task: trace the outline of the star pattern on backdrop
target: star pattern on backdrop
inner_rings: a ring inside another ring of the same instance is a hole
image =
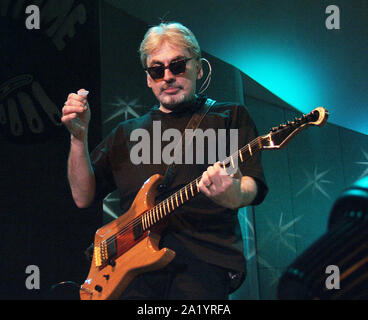
[[[267,257],[260,253],[264,247],[274,245],[278,255],[281,255],[284,248],[293,252],[296,253],[295,246],[291,243],[296,238],[301,238],[301,236],[297,234],[292,230],[290,230],[303,216],[299,216],[289,221],[285,222],[284,213],[281,211],[278,222],[274,223],[266,218],[266,222],[269,226],[269,230],[264,239],[260,240],[258,246],[253,245],[251,246],[246,246],[252,248],[249,252],[245,252],[245,254],[247,261],[255,257],[256,257],[258,264],[268,269],[270,280],[269,286],[273,286],[277,284],[282,274],[280,270],[274,267]],[[241,215],[248,230],[246,238],[246,241],[255,241],[255,233],[254,226],[245,214]]]
[[[357,164],[366,166],[365,170],[362,173],[359,178],[361,178],[367,175],[368,175],[368,152],[364,152],[366,151],[362,149],[361,150],[366,161],[364,161],[354,162]]]
[[[301,236],[297,234],[293,230],[289,230],[303,217],[299,216],[293,219],[288,222],[284,222],[284,214],[282,211],[279,218],[278,223],[271,222],[266,216],[266,222],[269,227],[269,231],[266,236],[264,242],[275,244],[276,246],[277,253],[280,254],[280,245],[290,250],[294,253],[296,253],[295,245],[291,243],[296,238],[300,238]]]
[[[256,249],[256,245],[249,246],[248,244],[247,248],[251,247],[252,249],[250,251],[246,250],[246,252],[244,252],[246,260],[249,262],[252,258],[256,258],[258,264],[268,269],[270,278],[270,286],[271,286],[275,285],[278,281],[281,275],[281,272],[277,269],[272,266],[268,261],[267,258],[262,256],[259,252],[261,248]],[[246,215],[241,215],[244,220],[245,225],[248,227],[248,230],[245,241],[254,242],[255,240],[255,233],[253,225]]]
[[[331,199],[330,195],[328,194],[324,188],[323,184],[330,184],[334,183],[332,181],[323,179],[323,177],[331,170],[326,170],[322,172],[318,172],[317,166],[316,168],[315,166],[313,173],[310,173],[306,170],[304,170],[305,173],[307,178],[305,184],[302,189],[298,192],[297,191],[296,197],[300,195],[307,190],[307,189],[312,188],[313,195],[317,190],[318,191],[327,198]]]
[[[254,228],[252,223],[249,219],[245,213],[244,215],[242,210],[240,216],[240,217],[244,222],[245,228],[247,228],[247,230],[245,234],[243,234],[243,235],[245,239],[244,240],[248,242],[254,242],[255,240],[255,233]],[[245,247],[249,249],[250,247],[253,249],[249,250],[245,250],[244,255],[245,253],[246,259],[248,261],[253,258],[256,254],[255,245],[250,246],[248,243]]]
[[[114,195],[115,194],[109,194],[103,201],[103,209],[104,213],[114,219],[118,218],[118,217],[117,213],[116,213],[113,208],[114,206],[115,203],[115,205],[120,202],[120,198],[119,197]]]
[[[283,248],[286,248],[296,254],[295,244],[294,246],[292,242],[296,238],[301,238],[301,236],[297,234],[292,230],[290,230],[303,216],[299,216],[287,222],[284,222],[284,214],[285,213],[281,212],[277,223],[273,223],[268,219],[266,217],[266,222],[269,226],[269,230],[265,237],[259,241],[258,247],[254,245],[250,246],[246,246],[252,248],[249,252],[245,252],[246,258],[248,261],[257,255],[258,262],[263,261],[261,264],[271,266],[271,264],[267,262],[267,257],[261,257],[260,253],[265,246],[275,245],[278,254],[282,254],[280,245],[283,245]],[[254,228],[252,224],[246,216],[247,215],[241,215],[245,223],[248,227],[248,232],[246,237],[246,241],[255,241],[255,233]]]
[[[108,118],[104,120],[104,123],[106,123],[117,118],[122,116],[123,120],[125,120],[129,119],[129,116],[136,118],[138,118],[141,116],[134,110],[144,107],[144,106],[137,103],[139,99],[137,98],[128,101],[128,99],[127,98],[123,99],[117,96],[116,101],[116,102],[107,104],[114,107],[114,111],[112,113]]]
[[[264,259],[262,257],[258,255],[257,257],[259,264],[265,267],[269,272],[270,282],[267,284],[271,287],[278,284],[280,278],[282,274],[280,270],[275,268],[272,266]]]

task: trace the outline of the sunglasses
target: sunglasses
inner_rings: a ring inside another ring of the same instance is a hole
[[[148,67],[144,70],[148,72],[151,77],[151,78],[155,80],[164,78],[166,68],[170,70],[172,74],[177,75],[184,73],[186,69],[186,63],[193,58],[184,58],[186,59],[177,60],[172,62],[167,66],[162,65],[158,66]]]

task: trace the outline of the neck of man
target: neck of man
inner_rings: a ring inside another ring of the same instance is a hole
[[[168,106],[165,107],[162,103],[160,103],[159,110],[165,113],[171,113],[172,111],[186,108],[190,107],[193,103],[195,103],[198,96],[196,94],[190,99],[177,104]]]
[[[159,109],[159,110],[165,113],[170,113],[174,110],[172,110],[165,108],[161,103]]]

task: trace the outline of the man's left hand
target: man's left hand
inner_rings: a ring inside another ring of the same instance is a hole
[[[198,186],[200,191],[216,203],[222,206],[233,209],[239,208],[248,204],[253,200],[257,191],[255,182],[252,178],[243,176],[239,170],[239,168],[235,174],[228,175],[225,168],[224,169],[219,161],[212,166],[209,166],[203,174]],[[250,178],[253,182],[254,186],[249,185]],[[244,189],[244,184],[248,187]]]

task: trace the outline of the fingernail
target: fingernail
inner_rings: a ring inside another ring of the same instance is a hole
[[[89,92],[89,91],[84,90],[80,90],[78,93],[78,95],[83,96],[87,96]]]

